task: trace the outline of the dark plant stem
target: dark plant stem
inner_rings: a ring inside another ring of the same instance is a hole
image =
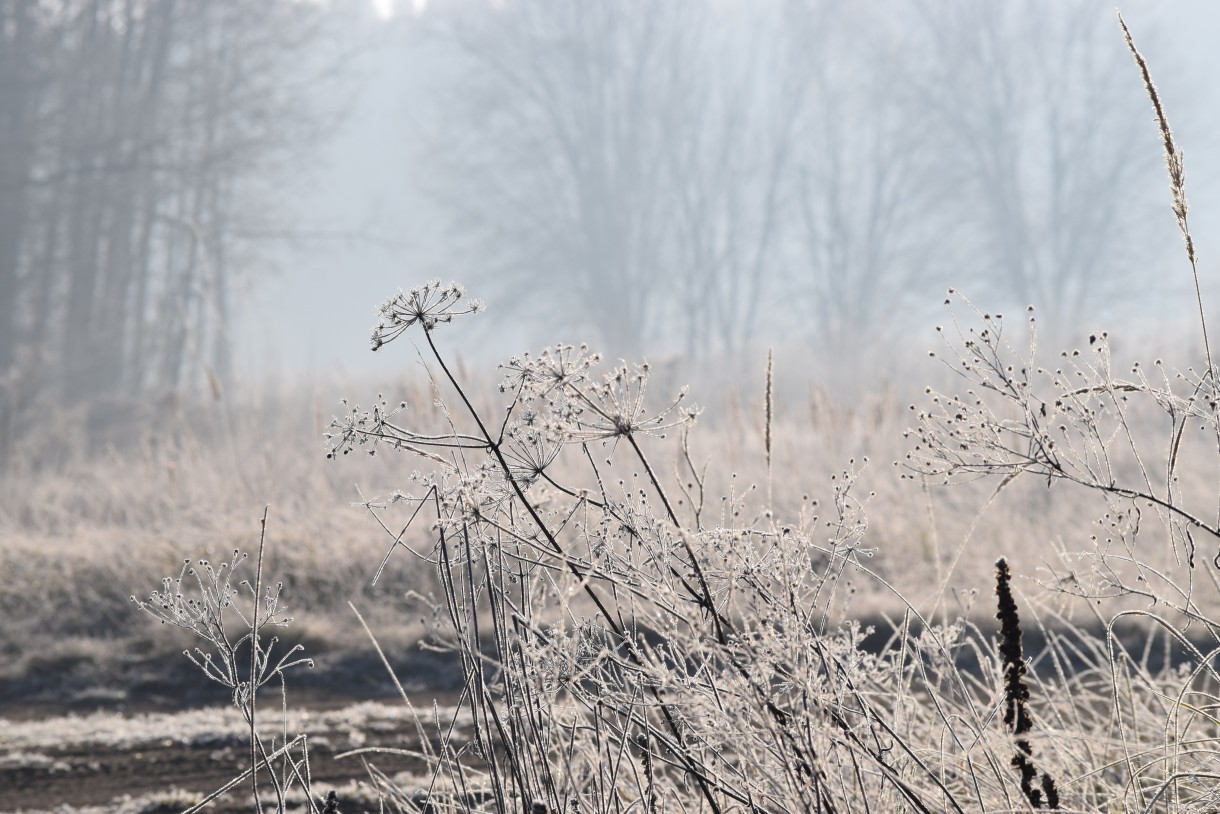
[[[250,635],[251,651],[248,707],[250,728],[251,778],[252,790],[256,808],[261,813],[262,807],[258,787],[258,749],[259,741],[256,729],[256,694],[257,680],[259,608],[267,518],[270,506],[266,506],[260,522],[260,537],[254,589],[254,604]]]
[[[1017,606],[1011,590],[1011,574],[1006,560],[1002,558],[996,562],[996,591],[998,608],[996,616],[1000,623],[1000,652],[1004,668],[1004,721],[1014,734],[1016,750],[1010,764],[1019,771],[1021,790],[1033,808],[1059,809],[1059,796],[1054,780],[1049,774],[1042,773],[1040,789],[1033,787],[1039,773],[1032,759],[1032,747],[1027,736],[1034,726],[1028,707],[1030,693],[1025,678],[1027,669],[1024,663],[1022,637]]]

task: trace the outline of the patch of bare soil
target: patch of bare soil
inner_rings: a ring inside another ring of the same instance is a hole
[[[250,766],[249,733],[235,709],[214,708],[181,712],[129,715],[107,712],[23,721],[0,720],[0,803],[5,811],[115,811],[145,814],[181,811],[241,774]],[[330,789],[339,789],[342,812],[377,811],[375,792],[359,787],[369,776],[359,756],[336,757],[353,749],[375,747],[416,750],[420,742],[414,716],[400,700],[397,704],[365,703],[336,708],[290,711],[289,731],[308,733],[310,771],[315,795],[324,796]],[[372,758],[378,769],[390,776],[416,776],[425,766],[416,758],[382,753]],[[248,812],[253,809],[249,779],[207,809],[211,812]],[[427,730],[436,731],[431,698],[416,698],[418,713]],[[259,783],[265,799],[274,800],[268,780]],[[442,721],[453,715],[452,707],[440,707]],[[299,791],[291,808],[305,808]]]

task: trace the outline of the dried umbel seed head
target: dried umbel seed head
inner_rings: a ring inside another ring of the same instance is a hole
[[[444,287],[438,279],[434,279],[409,291],[401,290],[378,307],[378,321],[372,332],[371,345],[374,351],[396,338],[409,328],[419,322],[427,332],[433,330],[438,324],[451,322],[455,317],[482,311],[484,306],[480,300],[467,299],[464,287],[454,281]]]

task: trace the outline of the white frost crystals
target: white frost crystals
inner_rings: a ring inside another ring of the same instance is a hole
[[[638,434],[664,436],[664,431],[694,422],[699,409],[684,404],[685,388],[655,414],[647,415],[644,402],[650,368],[646,362],[630,367],[622,361],[596,379],[593,374],[601,360],[600,354],[589,353],[587,346],[558,345],[544,349],[536,358],[526,354],[513,357],[500,367],[506,372],[500,391],[514,394],[518,402],[527,405],[518,419],[528,425],[539,424],[548,428],[566,443],[614,440]],[[545,405],[545,409],[535,410],[535,405]]]
[[[396,338],[416,323],[420,323],[426,331],[430,331],[441,323],[448,323],[458,316],[481,312],[484,307],[480,300],[467,299],[465,287],[455,282],[443,286],[439,279],[434,279],[408,291],[400,290],[381,304],[377,310],[378,320],[372,332],[371,345],[374,351]]]

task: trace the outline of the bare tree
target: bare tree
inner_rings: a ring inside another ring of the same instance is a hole
[[[807,317],[804,332],[821,347],[851,358],[912,327],[920,299],[939,286],[946,221],[945,206],[952,192],[938,169],[939,144],[931,124],[903,102],[900,78],[915,55],[904,51],[904,28],[888,7],[883,12],[856,4],[823,3],[798,6],[789,23],[790,36],[801,42],[821,44],[808,50],[792,69],[808,77],[810,87],[798,121],[799,137],[791,192],[793,203],[788,232],[791,281]]]
[[[347,2],[324,6],[279,0],[73,0],[57,4],[26,0],[0,0],[0,379],[11,369],[21,346],[39,350],[60,398],[76,404],[113,393],[139,393],[150,388],[175,389],[207,370],[212,383],[225,382],[231,369],[230,317],[233,280],[257,260],[241,233],[252,223],[265,222],[284,207],[274,179],[300,173],[302,151],[319,142],[330,124],[313,100],[319,81],[326,80],[328,45],[352,10]],[[15,432],[12,418],[0,422]]]
[[[442,142],[433,143],[444,170],[430,182],[447,215],[453,245],[516,303],[545,301],[561,309],[575,309],[594,322],[613,347],[631,348],[655,333],[656,293],[663,288],[665,270],[658,265],[673,226],[664,215],[667,186],[663,146],[672,135],[675,95],[690,82],[684,59],[697,32],[687,28],[695,3],[570,3],[558,0],[509,3],[495,14],[475,5],[432,16],[429,33],[445,47],[439,58],[449,63],[452,85],[441,91]]]
[[[427,182],[447,219],[445,259],[481,273],[501,297],[534,310],[585,319],[617,350],[659,340],[693,353],[733,354],[763,327],[787,326],[826,350],[865,352],[907,331],[938,302],[944,286],[982,280],[1005,303],[1039,303],[1049,322],[1073,319],[1097,298],[1112,301],[1124,290],[1151,240],[1135,190],[1154,166],[1141,146],[1139,91],[1124,80],[1125,57],[1108,10],[1095,0],[1027,6],[911,0],[881,8],[829,0],[590,2],[514,0],[493,11],[476,2],[430,16],[429,66],[442,66],[431,89],[440,115],[432,123]]]
[[[432,22],[451,61],[438,130],[444,134],[432,183],[450,220],[446,250],[458,245],[466,263],[523,304],[547,297],[556,310],[587,318],[616,349],[651,340],[678,342],[688,355],[737,353],[756,333],[765,314],[831,345],[862,336],[887,313],[898,312],[931,272],[937,235],[933,217],[946,185],[939,181],[928,124],[910,121],[911,110],[897,98],[892,51],[902,34],[881,15],[833,2],[717,3],[699,0],[665,3],[556,3],[549,0],[521,0],[493,13],[477,5]]]
[[[30,172],[35,145],[31,88],[37,50],[37,25],[35,3],[31,0],[4,0],[0,5],[0,376],[8,371],[14,360],[17,341],[18,290],[20,281]]]
[[[805,80],[789,70],[793,53],[806,45],[782,36],[794,3],[714,4],[700,0],[569,3],[558,0],[524,0],[493,12],[476,5],[434,16],[430,25],[450,82],[437,92],[443,100],[431,187],[447,216],[446,250],[454,250],[510,301],[535,308],[541,299],[554,309],[592,322],[612,348],[626,351],[650,340],[680,341],[689,354],[737,349],[755,328],[782,239],[785,189]]]
[[[1092,0],[1015,5],[968,2],[926,3],[916,2],[914,22],[934,59],[907,75],[902,91],[928,116],[944,139],[943,172],[960,191],[953,209],[972,269],[1004,300],[1014,305],[1037,304],[1049,325],[1062,325],[1079,317],[1089,307],[1121,298],[1147,258],[1145,248],[1152,244],[1141,186],[1154,191],[1157,166],[1145,138],[1146,104],[1123,71],[1128,62],[1110,5]]]
[[[672,321],[682,329],[683,347],[689,357],[709,353],[735,353],[743,349],[758,330],[761,314],[776,311],[768,303],[781,293],[773,287],[781,269],[781,252],[788,226],[788,198],[801,136],[797,128],[809,102],[809,81],[804,70],[805,55],[816,40],[804,41],[791,28],[801,11],[798,3],[784,3],[707,6],[701,15],[702,35],[690,60],[688,85],[675,94],[668,106],[676,115],[660,148],[667,161],[667,216],[676,226],[670,248],[656,261],[659,267],[672,270],[672,291],[678,308]]]

